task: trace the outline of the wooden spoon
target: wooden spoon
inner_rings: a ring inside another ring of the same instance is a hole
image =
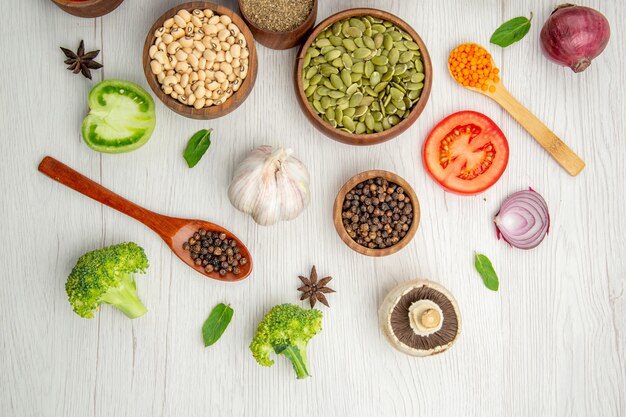
[[[218,225],[205,221],[176,218],[162,215],[143,208],[125,199],[86,177],[52,157],[46,156],[39,165],[38,170],[53,179],[82,194],[123,213],[137,220],[147,226],[159,235],[177,256],[184,262],[198,272],[206,276],[220,281],[233,282],[242,280],[249,276],[252,270],[252,261],[249,251],[241,241],[236,236],[226,229]],[[241,273],[237,275],[229,273],[222,277],[217,271],[207,273],[202,266],[196,266],[188,250],[184,250],[182,246],[200,227],[208,231],[226,234],[227,238],[235,240],[240,249],[241,255],[249,261],[240,267]]]
[[[500,81],[499,83],[495,84],[495,92],[487,91],[475,87],[465,86],[469,90],[480,93],[494,100],[503,108],[529,132],[533,137],[570,175],[575,176],[579,174],[585,166],[584,161],[545,125],[532,113],[510,94]],[[454,77],[448,63],[449,74]],[[492,57],[492,65],[495,69],[495,65]]]

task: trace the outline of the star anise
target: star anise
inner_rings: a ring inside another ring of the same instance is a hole
[[[102,68],[102,65],[94,60],[100,51],[98,50],[85,53],[84,48],[84,42],[82,39],[76,53],[66,48],[62,47],[60,48],[68,59],[65,60],[64,63],[70,65],[66,68],[76,74],[81,72],[83,76],[89,79],[92,79],[91,73],[91,69],[97,69]]]
[[[325,294],[336,292],[326,285],[333,279],[329,276],[325,277],[318,281],[318,275],[315,266],[313,266],[309,278],[302,276],[298,276],[304,285],[297,289],[302,292],[301,300],[309,299],[311,307],[312,309],[318,300],[323,304],[329,307]]]

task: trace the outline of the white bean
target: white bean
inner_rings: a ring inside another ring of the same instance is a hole
[[[198,68],[201,70],[205,70],[207,65],[207,60],[203,57],[199,59]]]
[[[165,79],[166,75],[164,72],[160,72],[162,73],[157,74],[157,80],[158,80],[160,84],[162,84],[164,79]]]
[[[226,75],[227,76],[231,74],[232,74],[233,70],[232,66],[227,62],[224,62],[220,63],[220,71]]]
[[[174,21],[176,25],[180,28],[184,28],[186,25],[186,21],[178,14],[174,16]]]
[[[208,23],[210,25],[217,25],[220,21],[220,17],[214,15],[209,18]]]
[[[176,72],[180,73],[184,73],[185,72],[190,68],[188,63],[186,62],[178,62],[175,67],[174,66]]]
[[[194,39],[191,37],[185,36],[187,37],[184,37],[179,40],[180,44],[183,48],[192,47],[193,45]]]
[[[229,50],[230,53],[233,58],[239,58],[241,54],[241,47],[239,44],[235,44],[231,46]]]
[[[198,67],[199,60],[198,59],[194,54],[192,54],[187,57],[187,61],[191,66],[192,68],[197,69]]]
[[[203,52],[207,49],[206,48],[202,42],[198,40],[195,40],[193,43],[193,48],[201,52]]]
[[[155,53],[155,60],[157,60],[161,65],[165,65],[166,62],[168,62],[167,58],[167,54],[163,51],[157,51],[159,52]]]
[[[173,88],[171,86],[167,86],[163,85],[163,91],[164,93],[169,95],[170,94],[173,92]]]
[[[166,31],[166,29],[165,27],[161,27],[157,29],[156,28],[154,35],[154,36],[158,38],[164,35]]]
[[[202,20],[196,16],[192,16],[191,19],[191,23],[196,27],[202,27]]]
[[[178,41],[174,41],[167,46],[167,53],[171,55],[174,55],[181,47],[180,43]]]
[[[196,97],[204,97],[206,94],[206,90],[204,86],[200,86],[194,91],[194,95],[196,95]]]
[[[189,84],[189,78],[190,78],[189,74],[184,74],[181,76],[180,83],[181,87],[184,88]]]
[[[175,84],[173,87],[174,91],[178,94],[180,95],[184,95],[184,88],[179,85],[181,84]]]
[[[175,23],[173,18],[169,18],[164,21],[163,25],[166,29],[170,29],[174,24]]]
[[[196,99],[193,105],[193,107],[197,109],[202,109],[200,108],[204,107],[205,102],[205,98],[201,97]]]
[[[176,59],[179,61],[185,61],[187,58],[187,53],[182,50],[179,49],[175,54]]]
[[[189,22],[191,18],[191,14],[188,10],[184,9],[182,9],[177,12],[177,16],[179,16],[183,18],[185,22]]]
[[[210,18],[214,15],[214,13],[213,11],[209,9],[205,9],[203,12],[205,16],[205,17]]]
[[[169,76],[167,76],[163,81],[163,85],[166,87],[170,87],[177,83],[177,79],[175,76],[171,75]]]
[[[155,45],[151,45],[149,49],[149,57],[152,59],[154,59],[155,54],[158,50],[158,47]]]
[[[170,32],[174,39],[179,39],[185,36],[185,30],[179,27],[179,28],[174,29]]]
[[[230,32],[226,29],[222,29],[224,30],[219,31],[217,35],[218,39],[222,42],[223,42],[230,36]]]
[[[192,105],[193,105],[196,99],[196,96],[194,94],[190,94],[187,98],[187,104],[191,106]]]

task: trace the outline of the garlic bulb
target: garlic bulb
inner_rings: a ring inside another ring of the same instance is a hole
[[[265,225],[271,225],[283,220],[291,220],[297,217],[308,205],[310,201],[309,182],[309,173],[305,166],[297,159],[291,156],[293,150],[263,145],[251,151],[235,170],[234,177],[229,187],[228,193],[230,201],[238,210],[251,215],[258,224]]]

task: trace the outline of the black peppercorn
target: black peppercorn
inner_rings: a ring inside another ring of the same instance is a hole
[[[359,244],[374,249],[382,249],[393,245],[400,241],[406,234],[412,222],[412,205],[409,197],[405,192],[404,188],[388,181],[380,176],[358,184],[347,193],[343,202],[341,218],[346,231],[353,240]]]

